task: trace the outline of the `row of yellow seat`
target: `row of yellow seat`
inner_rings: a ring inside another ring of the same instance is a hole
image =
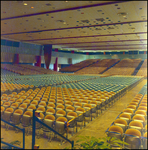
[[[146,141],[141,140],[141,137],[147,137],[147,95],[137,94],[134,98],[124,110],[120,113],[116,119],[108,129],[107,131],[107,135],[111,137],[114,136],[122,140],[122,138],[125,142],[129,143],[129,147],[128,145],[127,148],[140,148],[141,144],[142,141],[144,149],[146,147],[145,142]]]
[[[105,92],[90,90],[92,91],[87,90],[77,89],[65,88],[57,87],[52,87],[48,86],[50,87],[42,87],[41,89],[37,88],[35,90],[31,89],[25,92],[26,91],[21,91],[20,93],[12,92],[13,93],[8,95],[4,93],[1,97],[1,111],[4,119],[8,118],[7,121],[12,121],[13,123],[13,114],[21,112],[20,113],[20,117],[16,123],[20,123],[25,126],[24,119],[23,119],[26,114],[30,114],[30,117],[32,117],[32,110],[34,109],[39,112],[41,112],[45,117],[41,118],[45,120],[47,115],[51,115],[54,116],[55,120],[54,121],[58,119],[59,117],[63,117],[67,119],[69,121],[68,116],[72,115],[75,119],[74,121],[70,123],[73,128],[73,130],[76,125],[76,121],[81,123],[80,127],[82,127],[83,122],[84,124],[84,119],[88,117],[90,122],[91,116],[94,113],[96,118],[96,112],[97,114],[98,105],[100,109],[100,107],[105,101],[107,99],[111,98],[111,97],[116,94],[114,92],[110,92],[104,91]],[[8,113],[8,117],[4,116],[10,111],[11,111],[11,116],[10,113]],[[31,125],[29,121],[25,121],[27,122],[29,126]],[[81,114],[79,117],[77,115]],[[85,116],[84,118],[84,114],[85,112]]]

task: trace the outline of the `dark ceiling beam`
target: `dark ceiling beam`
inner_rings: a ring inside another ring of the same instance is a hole
[[[116,34],[112,34],[102,35],[98,35],[84,36],[80,36],[70,37],[56,38],[52,38],[40,39],[26,40],[23,41],[35,41],[48,40],[53,40],[64,39],[77,38],[83,38],[92,37],[96,37],[109,36],[113,36],[126,35],[139,34],[147,34],[147,32],[135,32],[133,33],[128,33]]]
[[[126,45],[103,45],[89,46],[81,46],[67,47],[61,47],[64,48],[77,48],[90,47],[105,47],[118,46],[130,46],[143,45],[148,45],[146,44],[128,44]]]
[[[83,42],[69,43],[51,43],[54,45],[63,45],[67,44],[65,45],[72,44],[80,44],[93,43],[102,43],[107,42],[105,43],[116,42],[125,42],[129,41],[127,42],[136,41],[143,41],[148,39],[137,39],[135,40],[124,40],[110,41],[102,41],[88,42]]]
[[[44,32],[51,31],[63,30],[74,29],[82,28],[91,27],[105,26],[114,25],[125,24],[136,23],[147,22],[147,20],[139,20],[137,21],[133,21],[125,22],[121,22],[106,24],[92,25],[84,26],[74,27],[62,28],[52,29],[42,30],[34,31],[20,32],[11,33],[1,34],[2,35],[12,35],[17,34],[32,33]]]
[[[133,49],[137,50],[141,49],[145,49],[147,48],[139,47],[140,48],[134,47],[136,48],[108,48],[94,49],[81,49],[84,50],[126,50]]]
[[[69,8],[62,9],[49,11],[36,13],[24,15],[17,16],[4,18],[0,19],[3,20],[14,19],[18,18],[29,17],[39,15],[47,14],[48,12],[48,14],[51,13],[56,13],[66,11],[68,11],[80,9],[89,8],[99,6],[109,5],[113,4],[127,2],[131,2],[129,1],[110,1],[110,2],[95,4],[82,6]]]

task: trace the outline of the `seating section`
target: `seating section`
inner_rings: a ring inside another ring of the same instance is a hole
[[[89,60],[85,60],[78,63],[72,65],[68,67],[65,67],[59,70],[62,72],[74,72],[78,70],[84,68],[82,67],[87,67],[89,65],[94,63],[95,62],[99,61],[101,59],[87,59]]]
[[[123,140],[129,144],[128,146],[126,145],[124,145],[126,149],[146,149],[146,145],[145,143],[147,139],[144,138],[147,133],[147,94],[146,84],[139,92],[131,101],[123,111],[119,114],[115,120],[107,130],[106,129],[107,136],[112,137],[116,137],[122,140]]]
[[[134,71],[141,61],[143,59],[124,59],[122,60],[114,66],[108,70],[103,73],[103,74],[114,75],[132,75]]]
[[[141,67],[136,75],[137,76],[142,76],[147,77],[147,59],[145,59]]]
[[[114,64],[120,60],[121,59],[104,59],[102,60],[101,60],[87,67],[83,68],[80,70],[79,70],[76,72],[74,73],[81,74],[99,74]]]
[[[7,70],[1,69],[1,76],[16,76],[21,75]]]
[[[20,64],[22,65],[18,64],[13,65],[11,64],[1,64],[1,68],[21,75],[30,75],[45,74],[54,74],[52,73],[56,74],[60,74],[60,72],[58,72],[47,69],[40,67],[28,65]]]

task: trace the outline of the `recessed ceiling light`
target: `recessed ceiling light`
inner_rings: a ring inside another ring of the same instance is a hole
[[[35,7],[30,7],[33,9]]]
[[[24,3],[24,5],[29,5],[26,3]]]

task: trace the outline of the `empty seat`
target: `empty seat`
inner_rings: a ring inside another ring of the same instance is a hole
[[[77,113],[73,112],[68,112],[67,117],[67,118],[69,122],[69,128],[73,128],[73,129],[72,136],[74,132],[74,128],[76,125],[76,121]]]
[[[138,110],[134,113],[136,114],[144,116],[146,120],[146,112],[142,110]]]
[[[130,123],[131,117],[129,114],[123,113],[119,115],[119,118],[122,119],[126,120],[128,125],[129,121]]]
[[[127,127],[127,123],[126,120],[122,119],[117,119],[114,121],[114,125],[119,126],[124,130],[122,131],[125,131]]]
[[[137,114],[133,116],[133,120],[135,121],[139,121],[144,124],[142,125],[145,125],[145,118],[142,116]]]
[[[115,137],[121,140],[122,140],[123,129],[119,126],[114,125],[110,127],[108,131],[109,131],[107,135],[110,137]]]
[[[55,103],[55,100],[53,99],[51,99],[47,102],[50,103]]]
[[[10,107],[11,103],[9,102],[4,102],[3,107],[7,108]]]
[[[67,119],[64,117],[59,117],[56,119],[55,126],[56,131],[60,133],[60,134],[64,134],[66,132],[65,127],[65,122],[67,122]]]
[[[39,107],[38,106],[37,111],[44,113],[45,112],[45,108],[43,107]]]
[[[21,103],[22,105],[23,100],[21,99],[17,99],[16,102],[17,103],[20,105]]]
[[[78,108],[82,107],[82,104],[78,102],[74,104],[75,110]]]
[[[134,112],[136,110],[136,106],[134,105],[129,105],[128,104],[127,109],[130,109]]]
[[[28,135],[30,130],[28,129],[30,129],[31,121],[33,114],[33,112],[31,111],[27,111],[23,114],[22,121],[22,126],[26,128],[26,130],[25,130],[27,135]]]
[[[71,112],[72,112],[76,109],[72,106],[67,106],[66,109],[66,113]]]
[[[56,110],[57,112],[59,110],[63,110],[65,108],[64,105],[60,104],[61,105],[57,105]]]
[[[36,110],[36,107],[34,105],[30,105],[29,107],[28,105],[27,111],[31,111]]]
[[[143,124],[141,122],[137,121],[131,121],[129,124],[129,128],[134,128],[140,131],[141,132],[143,128]]]
[[[52,115],[46,115],[43,121],[45,124],[52,128],[54,128],[53,123],[54,125],[55,117]],[[43,125],[43,131],[45,132],[49,132],[50,134],[53,133],[52,131]],[[48,134],[48,140],[50,136]],[[52,138],[51,136],[50,141]]]
[[[76,112],[78,117],[77,118],[77,122],[81,122],[81,124],[80,128],[82,128],[83,123],[84,119],[84,115],[85,109],[84,108],[80,108],[80,107],[76,109]]]
[[[55,108],[55,104],[51,103],[48,103],[47,108]]]
[[[147,112],[147,107],[143,106],[139,106],[138,109],[139,110],[145,110],[143,111]]]
[[[59,100],[55,103],[58,105],[61,105],[62,104],[63,106],[64,102],[65,101]]]
[[[56,118],[61,117],[65,117],[66,116],[66,112],[63,110],[58,110],[56,113]]]
[[[133,110],[131,109],[127,109],[129,108],[125,109],[124,108],[123,113],[129,114],[132,118],[133,114]]]
[[[28,105],[26,106],[28,107],[30,103],[30,100],[24,100],[23,103],[24,104]]]
[[[19,109],[22,109],[24,113],[25,109],[26,111],[27,105],[25,104],[20,104]]]
[[[55,110],[52,108],[48,108],[46,111],[46,115],[54,115],[55,114]]]
[[[68,106],[73,106],[73,103],[69,101],[65,103],[66,108]]]
[[[47,98],[42,98],[41,101],[46,102],[47,102]]]
[[[30,104],[31,105],[35,106],[35,108],[38,104],[38,102],[33,100]]]
[[[126,134],[128,135],[125,135],[124,141],[130,145],[126,146],[124,146],[130,149],[139,149],[141,144],[141,143],[140,139],[141,135],[140,131],[136,129],[127,129],[125,133]]]
[[[14,103],[15,102],[15,98],[10,98],[9,101],[10,103]]]
[[[20,109],[16,109],[13,114],[12,117],[12,123],[16,125],[19,125],[21,121],[21,118],[23,114],[23,111]]]
[[[15,111],[18,107],[18,103],[12,103],[10,107],[14,109]]]
[[[47,104],[43,101],[39,103],[38,106],[39,107],[45,107],[46,105]]]

